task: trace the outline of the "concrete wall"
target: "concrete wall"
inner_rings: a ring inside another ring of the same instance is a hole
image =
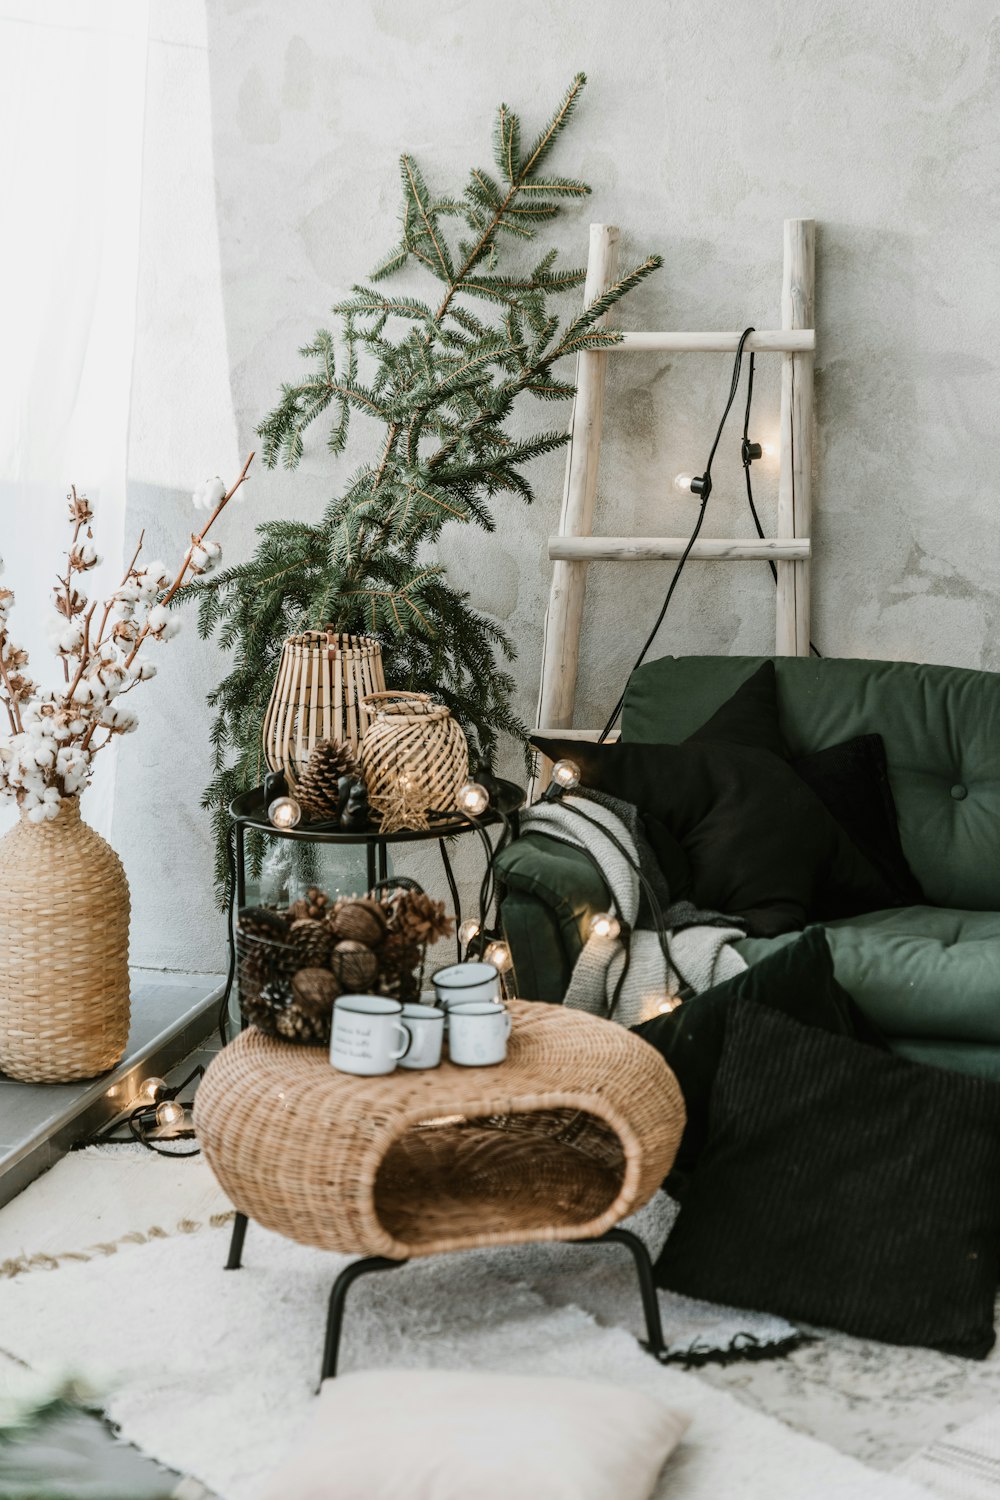
[[[594,196],[559,226],[555,241],[582,259],[591,218],[620,224],[625,262],[659,250],[666,268],[621,310],[623,327],[731,328],[778,323],[783,217],[818,219],[818,445],[814,638],[825,655],[896,657],[1000,668],[997,614],[1000,527],[994,453],[1000,386],[1000,164],[995,123],[1000,105],[1000,19],[986,0],[882,0],[874,7],[847,0],[643,0],[627,8],[588,0],[209,0],[207,17],[218,238],[228,366],[211,401],[231,402],[241,452],[329,306],[395,241],[398,152],[413,151],[435,186],[457,189],[472,163],[488,163],[492,111],[503,98],[533,127],[544,119],[577,69],[591,78],[581,107],[559,150],[558,168],[591,181]],[[676,470],[701,468],[730,377],[727,359],[648,356],[613,361],[598,526],[610,532],[686,532],[695,512],[669,485]],[[207,964],[212,944],[205,827],[195,810],[207,755],[201,693],[218,666],[190,639],[171,649],[182,661],[155,710],[184,746],[137,773],[122,830],[134,855],[152,827],[142,810],[176,811],[159,829],[152,884],[182,883],[167,905],[137,911],[137,949],[164,962]],[[500,618],[519,644],[520,711],[533,717],[549,574],[544,543],[557,518],[563,467],[560,456],[536,464],[537,508],[505,498],[495,538],[452,530],[440,552],[480,606]],[[773,585],[767,569],[690,567],[656,653],[766,651],[773,633]],[[577,722],[598,723],[614,699],[664,588],[665,566],[628,572],[605,564],[591,572]],[[348,457],[332,465],[317,430],[298,473],[256,474],[236,550],[263,515],[314,516],[377,438],[358,425]],[[735,421],[717,471],[709,529],[717,535],[748,534]],[[778,409],[775,369],[761,359],[755,434],[774,434]],[[758,483],[764,524],[774,524],[775,475],[762,468]],[[223,432],[208,469],[230,459],[230,435]]]

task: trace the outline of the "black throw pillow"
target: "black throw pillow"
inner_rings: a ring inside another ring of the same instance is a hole
[[[926,898],[905,857],[899,833],[897,813],[891,787],[883,738],[878,734],[865,734],[792,760],[793,768],[822,800],[827,809],[895,893],[899,905],[926,904]],[[830,920],[835,913],[823,912]]]
[[[709,1102],[724,1043],[728,1008],[744,999],[774,1009],[803,1023],[886,1048],[880,1033],[868,1022],[846,990],[835,979],[831,953],[823,928],[816,927],[739,974],[684,1002],[671,1012],[656,1016],[632,1029],[661,1053],[679,1081],[688,1117],[672,1171],[689,1174],[697,1164],[709,1136]]]
[[[893,890],[854,845],[816,795],[783,757],[778,726],[775,667],[769,660],[683,745],[628,743],[604,745],[534,736],[532,743],[553,759],[570,758],[579,764],[583,785],[629,800],[639,807],[650,843],[663,863],[671,856],[675,842],[681,845],[691,870],[692,897],[696,904],[743,920],[750,935],[768,937],[803,928],[809,919],[832,907],[845,916],[901,904]]]
[[[798,1022],[763,1006],[738,999],[728,1010],[723,1050],[711,1097],[710,1138],[690,1181],[675,1225],[656,1266],[659,1284],[694,1298],[766,1312],[888,1343],[917,1345],[982,1359],[994,1345],[993,1313],[1000,1263],[1000,1085],[985,1079],[928,1067]]]

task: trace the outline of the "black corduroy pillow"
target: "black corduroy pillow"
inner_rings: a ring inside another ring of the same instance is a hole
[[[823,927],[812,927],[798,938],[731,978],[689,999],[673,1010],[631,1028],[660,1052],[677,1078],[685,1102],[687,1121],[674,1163],[674,1173],[688,1174],[694,1169],[709,1138],[709,1114],[712,1089],[723,1051],[728,1011],[733,1004],[744,1000],[772,1008],[808,1025],[884,1048],[886,1044],[836,979],[828,942]]]
[[[796,758],[791,763],[795,771],[814,791],[861,852],[878,871],[902,905],[924,905],[927,899],[905,856],[899,832],[897,812],[889,778],[886,752],[881,734],[865,734]],[[830,901],[815,914],[830,921],[840,915],[834,892]]]
[[[656,1267],[659,1284],[695,1298],[757,1310],[890,1343],[923,1346],[980,1360],[994,1345],[993,1311],[1000,1270],[1000,1085],[981,1078],[928,1067],[810,1027],[744,999],[729,1007],[723,1051],[710,1100],[710,1139],[690,1179],[676,1223]]]
[[[650,844],[665,866],[679,843],[690,866],[694,901],[701,907],[743,919],[751,936],[768,937],[800,929],[834,898],[838,914],[845,916],[901,904],[896,894],[847,836],[820,799],[786,761],[778,724],[774,662],[767,662],[683,745],[632,743],[601,745],[533,736],[532,743],[553,759],[568,757],[579,763],[583,784],[634,803],[640,811]]]

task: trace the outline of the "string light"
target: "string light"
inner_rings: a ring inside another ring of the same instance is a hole
[[[620,934],[620,924],[614,912],[610,911],[592,916],[589,925],[589,932],[592,937],[608,939],[616,939]]]
[[[672,1012],[680,1003],[677,997],[668,996],[661,1000],[656,1007],[657,1013],[662,1014],[666,1014]]]
[[[159,1127],[169,1128],[182,1124],[185,1118],[185,1107],[179,1102],[175,1100],[165,1100],[156,1107],[156,1122]]]
[[[460,810],[474,817],[482,814],[489,805],[489,793],[480,783],[470,782],[463,785],[458,794],[458,806]]]
[[[567,759],[561,759],[554,764],[552,772],[552,781],[565,790],[571,790],[580,784],[580,768],[574,761]]]
[[[150,1077],[143,1081],[136,1096],[137,1102],[155,1103],[166,1089],[167,1085],[163,1079],[158,1077]]]
[[[470,918],[463,921],[458,930],[458,937],[463,947],[467,948],[470,943],[480,934],[480,926],[478,921]]]
[[[277,798],[267,807],[268,818],[272,826],[281,829],[291,829],[296,827],[301,820],[302,812],[299,803],[293,798],[286,796]]]
[[[684,493],[689,493],[706,499],[711,492],[712,482],[709,473],[701,476],[683,472],[677,474],[672,482],[676,489]]]
[[[511,966],[511,957],[508,945],[502,941],[493,941],[486,948],[483,954],[484,961],[491,964],[501,973],[506,972]]]

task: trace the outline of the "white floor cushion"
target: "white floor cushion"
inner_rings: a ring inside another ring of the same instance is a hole
[[[688,1426],[688,1417],[637,1390],[571,1379],[428,1370],[373,1370],[325,1381],[316,1411],[280,1469],[266,1480],[259,1500],[512,1500],[518,1496],[550,1500],[649,1500],[662,1466]]]

